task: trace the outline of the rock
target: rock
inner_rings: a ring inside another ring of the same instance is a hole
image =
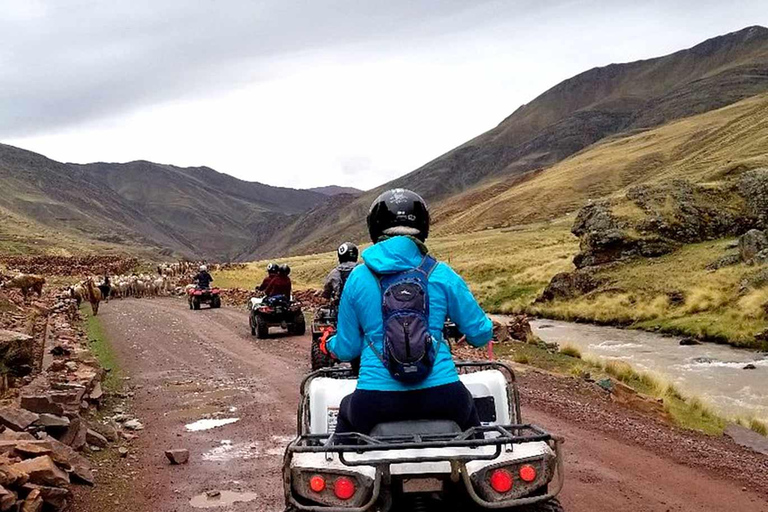
[[[724,431],[724,434],[729,437],[735,442],[740,445],[751,449],[756,452],[768,455],[768,438],[765,437],[749,429],[737,424],[729,424]]]
[[[70,421],[70,425],[60,439],[60,441],[76,450],[82,449],[86,445],[87,428],[83,423],[81,419],[76,417]]]
[[[103,390],[100,382],[96,382],[96,383],[90,393],[89,396],[91,401],[100,401],[103,396]]]
[[[717,270],[721,268],[738,264],[742,261],[740,253],[733,253],[731,254],[727,254],[722,256],[713,262],[706,266],[706,270]]]
[[[29,441],[23,440],[21,441],[0,441],[0,452],[8,453],[10,450],[16,455],[22,458],[29,458],[44,455],[50,455],[52,452],[51,444],[41,440]]]
[[[596,385],[603,389],[604,390],[610,392],[612,392],[613,388],[613,381],[609,378],[605,378],[596,381]]]
[[[44,503],[56,511],[62,511],[66,509],[71,493],[68,489],[56,487],[42,486],[27,483],[23,487],[23,491],[31,492],[34,490],[38,490],[43,499]]]
[[[41,413],[39,418],[35,425],[37,426],[41,426],[47,430],[50,429],[56,430],[57,429],[63,429],[69,427],[70,423],[71,423],[68,417],[53,415],[54,414]]]
[[[745,200],[747,207],[747,214],[756,217],[759,223],[764,227],[768,226],[768,169],[756,169],[751,171],[745,172],[740,176],[738,186],[738,192]]]
[[[68,372],[73,372],[77,371],[78,367],[77,363],[74,361],[68,361],[64,364]]]
[[[20,512],[41,512],[43,507],[44,502],[41,491],[38,489],[33,489],[27,496],[21,506]]]
[[[755,255],[752,261],[755,265],[762,265],[768,262],[768,249],[763,249]]]
[[[23,431],[38,420],[39,416],[32,412],[22,409],[10,406],[0,407],[0,424],[16,431]]]
[[[11,466],[7,465],[0,465],[0,485],[6,487],[16,487],[24,484],[29,480],[29,475],[21,470],[15,469]]]
[[[15,506],[17,498],[18,497],[16,493],[7,489],[0,485],[0,511],[5,512],[11,510]]]
[[[114,442],[118,441],[119,437],[119,430],[117,425],[114,421],[110,420],[106,423],[102,423],[92,424],[93,429],[99,433],[106,438],[109,442]]]
[[[45,485],[57,487],[62,487],[69,484],[70,480],[68,474],[58,468],[50,456],[45,455],[35,458],[26,460],[13,465],[12,468],[29,475],[29,482],[41,485]]]
[[[530,323],[529,318],[525,315],[516,315],[507,323],[507,328],[510,337],[516,340],[527,342],[535,338]]]
[[[104,436],[92,429],[86,429],[86,438],[87,444],[101,448],[105,448],[109,446],[109,442]]]
[[[756,365],[750,363],[750,364],[745,365],[743,368],[745,370],[755,370],[757,369]]]
[[[77,481],[91,485],[94,483],[94,479],[90,463],[81,455],[69,446],[49,436],[47,436],[44,440],[48,441],[51,445],[53,452],[51,456],[56,463],[61,467],[70,472],[72,477]]]
[[[673,290],[666,293],[670,306],[675,307],[683,305],[685,302],[685,292],[677,290]]]
[[[118,448],[118,452],[120,456],[124,458],[125,457],[127,456],[129,452],[128,448],[122,446]]]
[[[2,329],[0,329],[0,347],[4,347],[15,344],[24,343],[29,343],[33,341],[33,337],[19,332]]]
[[[173,449],[165,451],[165,455],[172,464],[176,465],[185,464],[188,462],[190,455],[188,449]]]
[[[35,413],[46,413],[61,416],[64,412],[62,405],[54,402],[49,395],[22,395],[20,398],[20,405],[22,408]]]
[[[580,296],[595,290],[601,285],[603,281],[594,277],[591,272],[584,270],[578,270],[574,272],[564,272],[556,274],[541,294],[535,301],[539,303],[562,299],[568,299]],[[510,334],[515,337],[513,333]]]
[[[47,371],[52,372],[54,373],[63,371],[65,368],[64,362],[59,360],[54,360],[48,367]]]
[[[123,423],[123,427],[129,430],[135,431],[139,431],[144,429],[144,426],[141,422],[136,419],[132,419]]]
[[[10,430],[4,430],[0,435],[0,440],[12,440],[17,441],[21,440],[30,441],[34,441],[38,439],[28,432],[17,432]]]
[[[751,262],[756,255],[768,247],[768,237],[765,232],[755,229],[751,229],[739,238],[739,251],[742,262]]]
[[[702,345],[700,344],[702,343],[693,338],[687,337],[689,338],[684,338],[680,340],[679,345],[684,346]]]

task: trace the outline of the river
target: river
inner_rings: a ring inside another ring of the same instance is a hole
[[[659,375],[674,383],[684,393],[696,395],[725,416],[753,416],[759,419],[768,420],[768,354],[711,343],[689,346],[680,346],[680,338],[643,331],[542,319],[538,319],[531,322],[534,333],[544,341],[562,344],[567,343],[580,348],[583,354],[605,359],[613,359],[625,361],[637,369]],[[756,369],[748,370],[743,368],[748,364],[754,365]]]

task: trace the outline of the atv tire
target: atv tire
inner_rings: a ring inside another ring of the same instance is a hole
[[[212,300],[211,304],[211,308],[220,308],[221,306],[221,300],[220,296],[215,296]]]
[[[192,303],[194,311],[195,310],[200,310],[201,304],[201,303],[200,299],[196,297],[196,298],[193,299],[193,303]]]
[[[256,327],[254,323],[253,315],[251,314],[249,317],[249,325],[252,337],[256,335]]]
[[[257,316],[256,319],[256,334],[258,339],[264,339],[268,338],[269,332],[269,327],[267,323],[263,320]]]
[[[188,300],[189,308],[191,310],[193,310],[193,305],[192,300]]]
[[[288,329],[289,334],[297,336],[303,336],[306,332],[306,323],[303,314],[298,315],[293,323],[289,324]]]
[[[313,372],[322,368],[329,368],[333,366],[334,362],[332,358],[328,355],[324,354],[320,349],[320,345],[319,340],[313,340],[311,347],[311,364]]]

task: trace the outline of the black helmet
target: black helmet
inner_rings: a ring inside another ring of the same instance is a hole
[[[279,266],[275,263],[269,263],[267,266],[267,271],[269,274],[273,274],[278,272],[279,268]]]
[[[279,266],[279,272],[284,275],[287,276],[289,275],[291,271],[290,267],[286,264],[283,264]]]
[[[409,190],[399,188],[387,191],[381,194],[372,204],[367,217],[368,230],[372,241],[376,243],[382,235],[411,235],[424,242],[429,234],[430,217],[427,205],[421,196]]]
[[[354,244],[350,242],[345,242],[338,247],[337,252],[338,259],[340,263],[345,262],[355,262],[358,260],[359,252],[358,247]]]

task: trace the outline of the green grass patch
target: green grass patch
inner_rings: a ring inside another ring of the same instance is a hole
[[[565,345],[561,346],[560,351],[561,354],[570,357],[580,359],[582,358],[582,354],[578,347],[571,345]]]
[[[84,305],[80,310],[85,322],[86,331],[89,341],[89,349],[102,367],[109,370],[102,384],[107,392],[117,392],[121,390],[123,382],[123,373],[121,369],[117,355],[108,340],[98,317],[93,315],[89,307]]]

